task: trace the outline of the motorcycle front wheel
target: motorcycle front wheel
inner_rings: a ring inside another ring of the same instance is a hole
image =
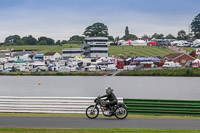
[[[120,119],[124,119],[128,116],[128,112],[126,108],[124,107],[119,107],[115,110],[115,114],[116,118]]]
[[[98,117],[99,113],[99,111],[98,107],[93,106],[95,105],[90,105],[86,110],[86,116],[91,119],[96,119],[94,118]]]

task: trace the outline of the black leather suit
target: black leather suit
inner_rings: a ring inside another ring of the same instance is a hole
[[[106,97],[105,101],[109,100],[109,103],[108,101],[106,105],[109,107],[111,107],[117,104],[118,102],[118,101],[114,93],[111,91],[110,93],[102,96],[99,98],[103,98]]]

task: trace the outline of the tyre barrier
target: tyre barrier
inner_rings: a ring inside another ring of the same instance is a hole
[[[129,113],[142,114],[150,114],[157,115],[162,114],[181,115],[200,115],[200,101],[198,100],[171,100],[153,99],[135,99],[125,98],[123,101],[126,105],[128,107],[128,111]]]
[[[86,108],[90,105],[93,105],[95,97],[16,97],[4,96],[0,96],[0,112],[21,113],[82,113],[80,114],[85,113]],[[198,100],[173,100],[151,99],[144,99],[118,98],[119,102],[124,102],[124,104],[128,107],[128,111],[131,115],[131,113],[138,114],[149,114],[158,115],[162,114],[187,115],[200,115],[200,101]]]
[[[6,97],[1,96],[0,99],[0,112],[19,113],[82,113],[80,114],[85,113],[86,108],[90,105],[94,104],[94,101],[95,97],[12,97],[4,96]],[[123,98],[118,98],[120,102],[123,102]]]

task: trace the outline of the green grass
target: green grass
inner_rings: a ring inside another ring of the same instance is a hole
[[[1,128],[0,131],[2,133],[134,133],[132,132],[137,133],[200,133],[200,130],[193,130],[175,129],[125,129],[121,128],[115,129],[33,129],[15,128]]]
[[[139,57],[140,56],[144,56],[149,57],[147,56],[152,56],[154,57],[155,55],[163,57],[168,54],[173,53],[175,52],[167,48],[162,48],[147,46],[142,47],[144,46],[109,46],[109,56],[115,55],[113,56],[117,57],[121,55],[126,57],[127,56],[131,56],[133,57],[135,55]]]
[[[30,49],[28,50],[32,49],[39,50],[39,53],[43,54],[47,52],[57,52],[61,54],[62,54],[62,49],[69,48],[78,48],[82,47],[78,44],[65,44],[61,46],[57,45],[51,45],[53,46],[45,45],[22,45],[6,46],[0,46],[0,50],[5,50],[7,49],[14,48],[14,50],[24,50],[28,49],[26,50]]]
[[[109,46],[108,49],[109,56],[115,55],[113,56],[117,57],[121,55],[126,56],[135,56],[133,55],[140,56],[155,56],[155,55],[163,57],[168,54],[170,53],[174,53],[175,52],[167,48],[162,48],[146,46],[142,47],[144,46]],[[62,49],[69,48],[79,48],[82,46],[79,44],[64,44],[63,46],[53,45],[52,46],[46,45],[31,45],[7,46],[0,46],[0,50],[4,50],[12,48],[14,48],[14,50],[26,50],[35,49],[39,50],[39,53],[43,54],[47,52],[57,52],[61,54],[62,54]]]
[[[86,115],[84,114],[76,114],[60,113],[49,113],[51,114],[47,113],[0,113],[0,116],[18,116],[35,117],[86,117]],[[153,113],[151,114],[130,114],[129,113],[128,118],[163,118],[180,119],[200,119],[200,116],[190,116],[184,115],[186,116],[182,115],[166,115],[162,114],[158,115],[159,114],[155,115]],[[98,117],[104,117],[104,118],[106,117],[100,114]]]
[[[195,78],[195,76],[199,77],[200,75],[200,69],[198,68],[173,68],[169,69],[163,69],[153,70],[149,70],[133,71],[125,71],[118,74],[116,75],[119,76],[192,76],[190,77],[194,76]]]
[[[180,47],[183,49],[189,52],[191,52],[195,50],[197,48],[187,47]]]
[[[4,73],[0,72],[0,75],[13,76],[17,75],[24,76],[103,76],[109,73],[100,71],[94,72],[89,72],[77,71],[75,72],[62,72],[64,73],[58,72],[39,72],[35,73],[29,72],[16,72]]]

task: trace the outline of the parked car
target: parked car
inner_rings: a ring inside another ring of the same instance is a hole
[[[76,67],[71,67],[70,70],[71,72],[75,72],[76,71]]]
[[[192,67],[192,61],[190,60],[185,64],[185,68],[189,68]]]
[[[117,66],[116,68],[115,64],[110,64],[107,66],[107,70],[110,71],[117,71]]]
[[[200,44],[197,44],[193,47],[197,48],[200,47]]]
[[[134,70],[138,67],[135,65],[126,65],[125,67],[124,65],[124,70]]]
[[[101,71],[107,71],[107,66],[105,65],[101,65],[100,68]]]
[[[198,43],[194,44],[189,47],[200,47],[200,44]]]
[[[128,65],[124,66],[124,70],[140,70],[145,67],[144,66],[144,65],[139,62],[133,62]]]
[[[96,71],[96,66],[92,65],[91,64],[88,68],[89,71]]]
[[[192,43],[186,43],[185,42],[184,47],[190,47],[194,44]]]
[[[180,43],[180,44],[175,45],[178,47],[183,47],[184,45],[184,43]]]
[[[163,66],[163,68],[178,68],[182,67],[179,63],[169,62],[165,62]]]
[[[70,67],[62,66],[64,67],[60,67],[58,70],[58,72],[70,72]]]

